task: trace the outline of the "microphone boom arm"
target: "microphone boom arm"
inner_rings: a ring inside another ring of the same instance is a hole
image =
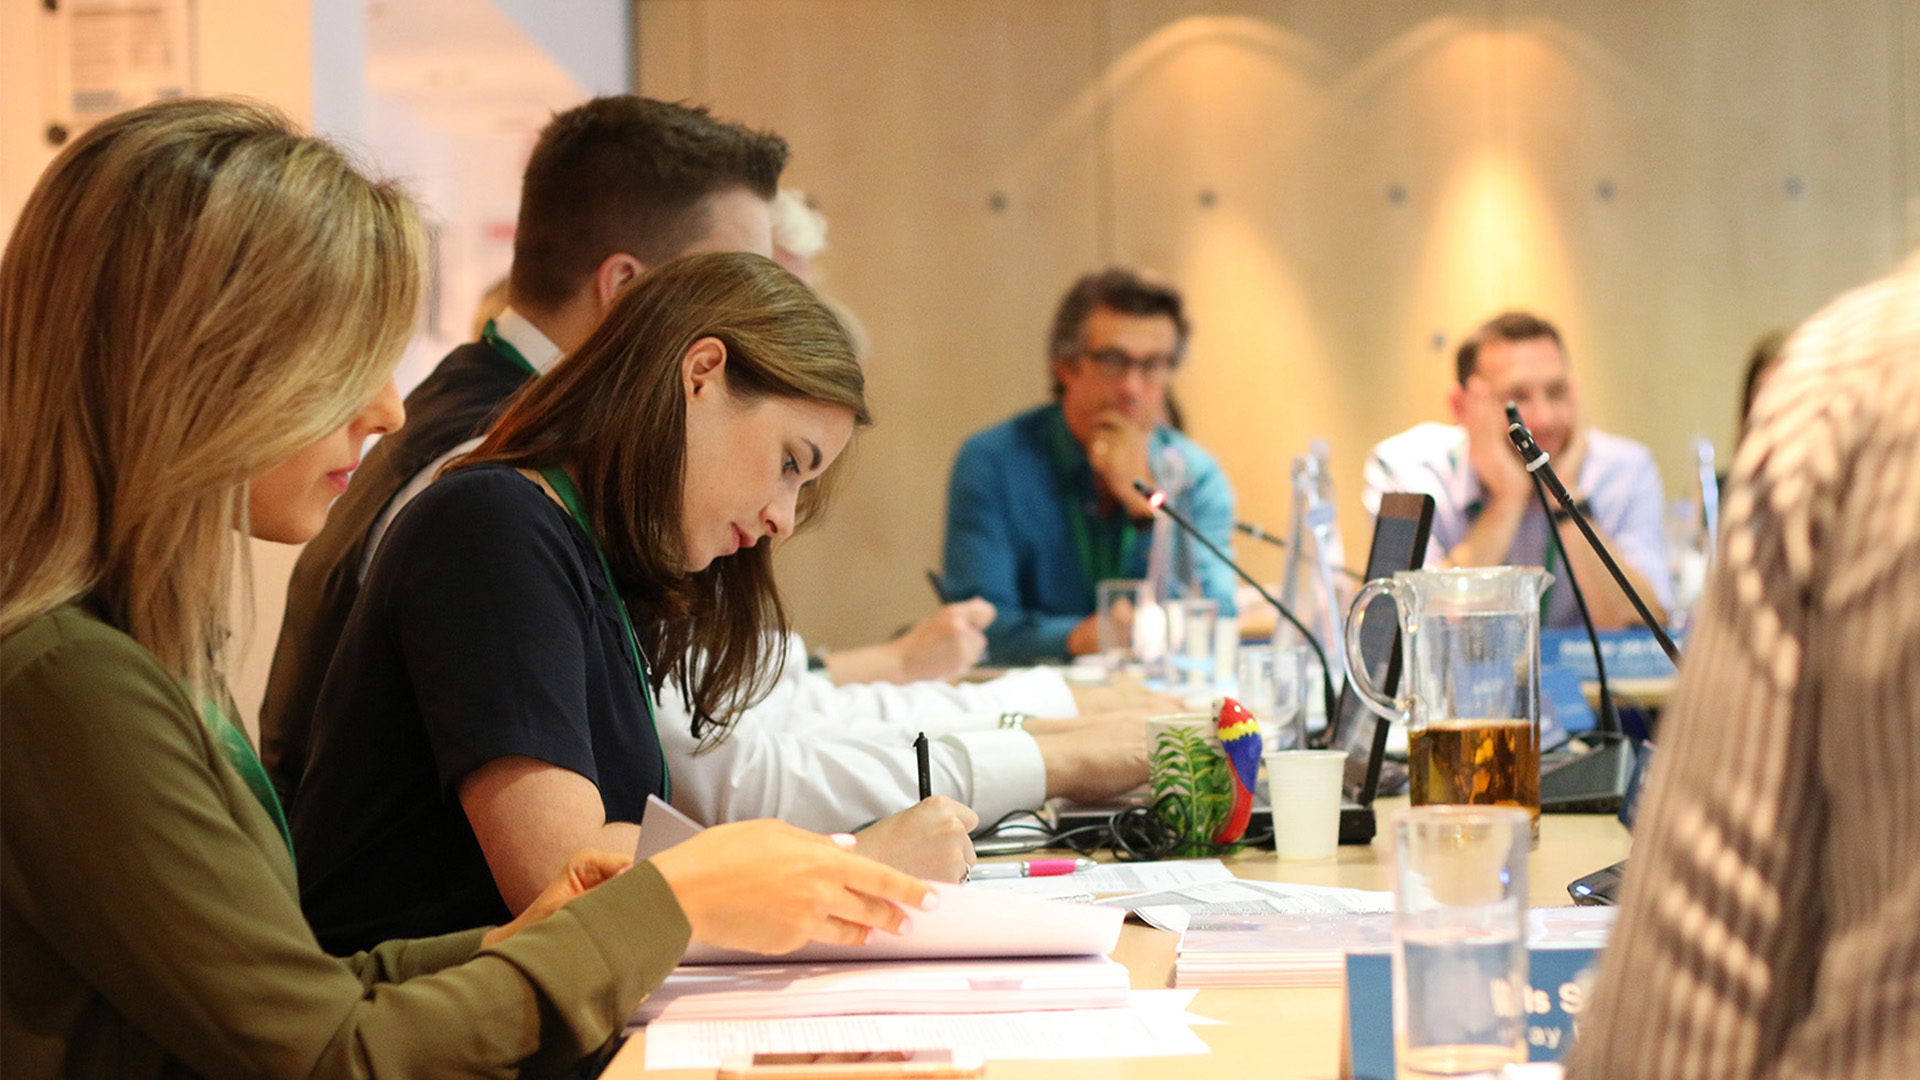
[[[1678,668],[1680,653],[1670,636],[1655,618],[1606,547],[1600,540],[1549,463],[1549,454],[1537,445],[1514,405],[1508,403],[1506,410],[1509,422],[1508,435],[1530,474],[1541,480],[1571,518],[1611,575],[1633,605],[1643,623],[1650,629],[1672,663]]]
[[[1329,726],[1337,721],[1337,705],[1326,655],[1317,639],[1293,614],[1232,559],[1182,515],[1168,505],[1165,493],[1148,487],[1143,481],[1135,480],[1133,484],[1135,491],[1148,501],[1157,513],[1164,514],[1190,536],[1223,562],[1250,586],[1303,636],[1320,661],[1325,714]]]

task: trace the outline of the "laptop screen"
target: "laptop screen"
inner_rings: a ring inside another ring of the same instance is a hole
[[[1391,493],[1383,495],[1369,552],[1366,579],[1391,577],[1396,571],[1418,569],[1424,562],[1435,504],[1431,495]],[[1342,684],[1337,704],[1338,715],[1329,745],[1347,751],[1346,785],[1348,798],[1361,805],[1369,805],[1377,791],[1388,723],[1366,708],[1350,682]],[[1396,693],[1400,670],[1400,641],[1393,600],[1381,595],[1370,604],[1361,623],[1361,653],[1376,686],[1389,695]]]

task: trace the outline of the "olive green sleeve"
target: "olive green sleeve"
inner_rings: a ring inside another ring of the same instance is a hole
[[[366,989],[370,989],[377,983],[404,981],[422,975],[434,973],[472,958],[481,946],[481,940],[488,928],[477,928],[429,938],[390,941],[344,959]]]
[[[0,717],[0,832],[4,833],[6,905],[71,968],[71,977],[102,996],[126,1039],[150,1039],[192,1071],[211,1077],[507,1076],[573,1062],[619,1032],[629,1012],[670,970],[688,941],[689,927],[670,890],[648,863],[615,878],[496,948],[443,967],[474,942],[443,939],[392,945],[348,963],[319,949],[288,884],[287,857],[264,813],[215,750],[182,689],[132,639],[77,636],[6,668]]]

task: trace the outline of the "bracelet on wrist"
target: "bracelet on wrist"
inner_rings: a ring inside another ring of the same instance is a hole
[[[1566,507],[1554,506],[1551,512],[1551,520],[1556,526],[1570,520],[1573,515]],[[1578,510],[1581,516],[1590,519],[1592,515],[1592,508],[1590,502],[1585,499],[1577,499],[1572,504],[1574,508]]]

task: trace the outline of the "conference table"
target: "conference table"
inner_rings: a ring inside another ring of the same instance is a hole
[[[985,1074],[999,1080],[1058,1080],[1066,1076],[1096,1080],[1218,1080],[1222,1077],[1258,1076],[1265,1080],[1322,1080],[1338,1076],[1342,1054],[1344,991],[1338,988],[1282,989],[1201,989],[1188,1011],[1220,1023],[1193,1029],[1212,1050],[1208,1055],[1121,1059],[990,1061]],[[1629,834],[1613,817],[1605,815],[1545,815],[1529,864],[1530,905],[1538,908],[1570,904],[1566,886],[1570,881],[1628,857]],[[1343,846],[1335,858],[1307,862],[1279,861],[1271,851],[1245,850],[1224,859],[1238,877],[1247,879],[1372,890],[1390,890],[1392,820],[1407,807],[1406,798],[1380,800],[1376,805],[1379,827],[1372,846]],[[1129,922],[1112,957],[1127,966],[1135,989],[1170,987],[1177,936]],[[644,1071],[644,1032],[638,1032],[621,1049],[603,1075],[611,1080],[641,1076],[666,1080],[712,1076],[711,1070]]]

